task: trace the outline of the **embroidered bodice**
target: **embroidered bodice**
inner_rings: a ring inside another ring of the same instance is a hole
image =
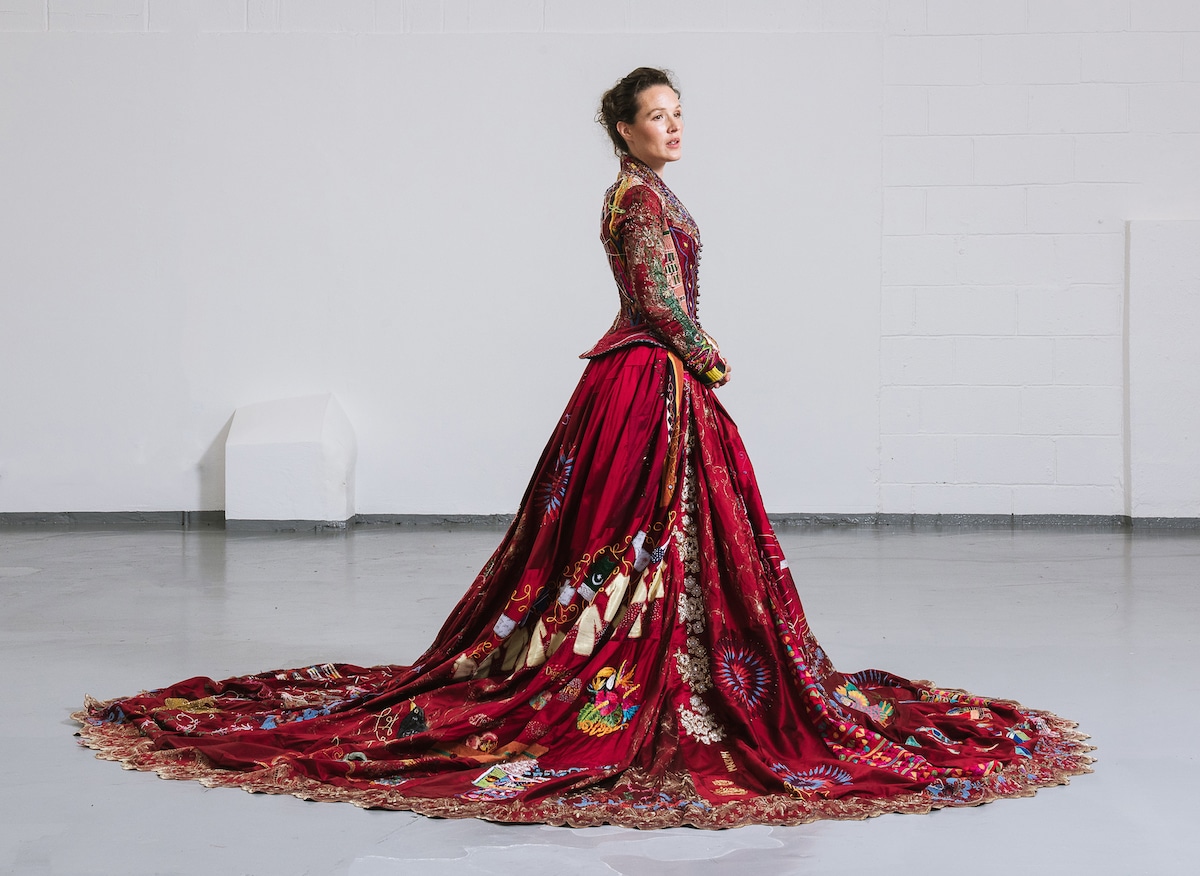
[[[591,358],[631,344],[647,344],[665,347],[680,356],[688,369],[708,383],[714,383],[727,368],[714,341],[702,329],[697,314],[700,232],[690,213],[653,170],[633,157],[623,156],[617,182],[606,192],[602,214],[601,237],[620,296],[620,311],[607,333],[582,357]]]

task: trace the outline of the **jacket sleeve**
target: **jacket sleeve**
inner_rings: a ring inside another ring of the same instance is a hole
[[[614,208],[617,213],[615,223],[629,288],[635,306],[648,325],[667,347],[679,355],[687,368],[707,384],[719,383],[728,367],[714,342],[689,315],[685,306],[678,257],[663,215],[661,202],[657,194],[643,184],[629,189]]]

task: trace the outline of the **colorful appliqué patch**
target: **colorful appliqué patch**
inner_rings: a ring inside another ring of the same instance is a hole
[[[892,703],[885,701],[874,703],[852,682],[846,681],[834,690],[833,697],[843,706],[853,709],[869,716],[881,725],[886,725],[894,718],[895,708]]]
[[[486,770],[473,781],[475,789],[458,795],[461,799],[476,801],[499,801],[513,798],[528,789],[551,779],[581,772],[582,768],[576,767],[559,770],[543,770],[536,759],[531,759],[495,765]]]
[[[916,732],[925,734],[944,746],[952,753],[957,753],[957,741],[949,737],[937,728],[930,726],[925,726],[917,728]]]
[[[630,666],[627,671],[623,662],[619,668],[605,667],[598,672],[586,690],[592,700],[582,706],[577,718],[577,728],[588,735],[597,737],[607,735],[623,729],[640,707],[630,700],[640,686],[632,681],[636,666]]]
[[[548,476],[539,486],[536,500],[543,511],[543,522],[551,522],[556,520],[561,512],[563,503],[574,465],[574,450],[560,451]]]
[[[785,784],[790,789],[797,793],[821,792],[838,785],[848,785],[851,781],[851,775],[845,770],[829,765],[824,765],[799,772],[795,771],[781,763],[776,763],[770,768]]]
[[[1015,749],[1019,755],[1028,758],[1033,757],[1033,748],[1030,743],[1032,738],[1029,734],[1018,728],[1015,727],[1008,730],[1006,735],[1015,743]]]
[[[771,665],[756,648],[748,643],[736,641],[729,637],[723,637],[715,646],[712,657],[712,679],[722,693],[752,716],[757,715],[769,699],[775,684],[775,676]]]
[[[991,730],[994,726],[994,713],[986,707],[974,705],[967,706],[956,706],[947,710],[946,715],[951,716],[964,716],[981,728]]]
[[[411,709],[400,722],[396,730],[396,738],[405,738],[426,731],[428,727],[425,713],[421,707],[416,704],[414,699],[411,703]]]

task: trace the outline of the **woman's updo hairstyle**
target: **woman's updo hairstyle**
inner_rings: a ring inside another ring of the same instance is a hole
[[[654,86],[665,85],[671,87],[679,97],[679,92],[672,79],[669,71],[647,67],[639,67],[620,80],[602,96],[596,119],[605,129],[612,141],[616,154],[620,156],[628,153],[627,144],[617,129],[618,122],[634,124],[639,107],[638,99],[642,92]]]

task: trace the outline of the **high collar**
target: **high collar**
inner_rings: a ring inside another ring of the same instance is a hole
[[[629,185],[629,178],[635,179],[646,185],[657,194],[666,212],[671,218],[672,224],[686,232],[699,244],[699,230],[693,218],[685,206],[655,171],[642,161],[630,155],[626,154],[621,157],[620,177],[614,190],[619,191],[622,184],[621,178],[625,178],[625,185]]]
[[[621,172],[638,176],[643,178],[659,187],[668,188],[660,175],[641,160],[625,152],[621,157]]]

